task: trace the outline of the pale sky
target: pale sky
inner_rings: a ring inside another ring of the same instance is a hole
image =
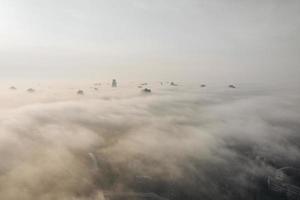
[[[297,81],[300,76],[300,0],[294,0],[25,0],[0,0],[0,79],[106,79],[115,78],[133,80],[186,80],[215,82],[219,80],[239,82],[288,81]]]

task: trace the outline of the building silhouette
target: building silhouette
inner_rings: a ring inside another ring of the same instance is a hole
[[[112,82],[112,87],[117,87],[117,83],[116,79],[113,79]]]

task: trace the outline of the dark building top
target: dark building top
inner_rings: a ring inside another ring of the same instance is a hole
[[[78,90],[77,93],[79,95],[84,95],[84,91],[82,90]]]
[[[117,87],[117,83],[116,79],[113,79],[112,82],[112,87]]]
[[[30,89],[27,89],[27,92],[32,93],[36,91],[32,88],[28,88]]]

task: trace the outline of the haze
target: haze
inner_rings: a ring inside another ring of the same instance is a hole
[[[297,82],[300,74],[299,65],[300,58],[298,54],[300,50],[300,2],[296,0],[253,0],[249,1],[227,0],[221,1],[209,0],[90,0],[0,0],[0,79],[64,79],[78,80],[83,79],[109,79],[113,77],[126,80],[162,80],[226,82],[230,81],[241,82]]]
[[[300,200],[300,56],[300,0],[294,0],[25,0],[0,0],[0,199],[8,200],[211,200]]]

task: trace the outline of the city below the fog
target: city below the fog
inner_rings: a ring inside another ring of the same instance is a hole
[[[300,98],[300,87],[280,87],[246,84],[210,85],[206,83],[194,84],[179,83],[170,81],[152,82],[122,82],[115,79],[111,81],[60,83],[49,82],[13,85],[4,84],[0,94],[1,102],[1,162],[0,196],[6,199],[82,199],[108,199],[112,200],[127,199],[159,199],[163,200],[192,199],[292,199],[298,199],[300,192],[299,178],[300,138],[298,134],[300,114],[299,102]]]
[[[0,0],[0,200],[300,200],[300,0],[65,0]]]

